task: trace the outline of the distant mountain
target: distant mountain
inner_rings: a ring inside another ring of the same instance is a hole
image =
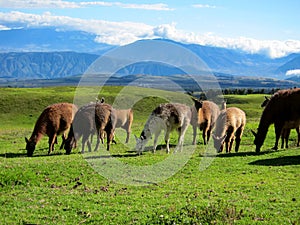
[[[15,79],[38,79],[36,78],[50,79],[59,78],[68,76],[77,75],[84,73],[91,63],[100,56],[93,54],[82,53],[68,52],[40,52],[18,53],[13,52],[11,53],[0,53],[0,78]]]
[[[45,29],[24,29],[4,30],[0,31],[0,63],[0,79],[32,79],[36,78],[53,79],[83,74],[93,61],[102,54],[116,47],[114,46],[95,42],[96,36],[85,32],[77,31],[64,31],[53,28]],[[191,44],[178,43],[171,40],[162,40],[175,43],[193,52],[202,59],[213,73],[221,73],[236,76],[246,76],[270,78],[285,79],[285,72],[292,69],[300,69],[300,54],[292,54],[285,57],[274,59],[258,54],[250,54],[237,50]],[[116,75],[148,75],[167,76],[180,74],[184,72],[174,67],[149,61],[130,65],[118,71]],[[146,43],[149,40],[141,40]]]
[[[300,55],[298,54],[293,54],[294,58],[284,64],[278,68],[277,68],[276,72],[279,74],[284,75],[282,76],[286,75],[286,72],[290,70],[293,70],[300,69]]]

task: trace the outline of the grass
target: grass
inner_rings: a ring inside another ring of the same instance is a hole
[[[296,134],[292,131],[290,143],[291,148],[287,150],[271,151],[274,141],[274,129],[271,127],[261,153],[254,153],[253,138],[250,129],[256,129],[261,112],[260,103],[264,100],[263,95],[225,96],[228,101],[228,107],[236,106],[246,111],[248,121],[239,152],[228,154],[222,153],[214,157],[205,155],[205,148],[198,136],[199,143],[196,148],[191,150],[190,159],[172,176],[157,183],[145,175],[154,170],[169,157],[165,152],[165,145],[159,146],[159,150],[154,154],[147,152],[140,156],[132,152],[135,138],[131,137],[129,144],[124,145],[125,133],[119,130],[117,134],[118,145],[112,145],[111,155],[114,157],[108,157],[102,145],[100,151],[95,153],[79,154],[80,147],[69,155],[65,155],[63,151],[56,150],[52,155],[47,156],[47,138],[44,137],[31,158],[26,157],[24,137],[31,134],[35,121],[45,106],[55,102],[65,101],[73,102],[75,88],[62,88],[10,89],[0,89],[0,163],[0,224],[300,224],[299,210],[300,206],[300,158],[299,149],[295,148]],[[143,98],[144,89],[132,88],[131,93],[136,96],[141,95],[140,100],[133,105],[135,114],[133,132],[136,136],[140,133],[149,113],[157,104],[167,100],[156,96]],[[118,95],[123,87],[105,87],[98,95],[105,98],[107,102],[112,103],[118,98],[122,99],[124,95]],[[116,162],[134,169],[122,173],[114,168]],[[106,177],[97,169],[97,165],[105,166],[111,173]],[[185,149],[190,149],[191,129],[188,130]],[[172,164],[181,163],[180,158],[175,156]],[[175,146],[177,137],[174,133],[171,142]],[[163,168],[160,174],[164,174],[168,168]],[[149,169],[139,173],[147,165]],[[205,163],[210,165],[203,170]],[[138,173],[139,179],[133,178]],[[89,99],[94,100],[92,94]]]

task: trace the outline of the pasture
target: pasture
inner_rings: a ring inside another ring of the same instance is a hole
[[[274,128],[270,128],[261,152],[256,154],[251,129],[256,130],[262,110],[260,104],[264,99],[264,95],[226,95],[227,107],[235,106],[245,110],[247,117],[247,123],[238,153],[221,153],[212,158],[211,164],[204,170],[200,170],[201,162],[204,158],[205,147],[198,131],[197,146],[188,162],[175,174],[169,178],[160,182],[145,183],[141,180],[134,185],[119,183],[104,177],[91,167],[85,156],[80,153],[80,145],[68,155],[58,149],[59,144],[51,155],[47,156],[48,138],[44,137],[38,145],[32,157],[26,157],[24,137],[30,136],[38,116],[47,105],[58,102],[73,102],[75,87],[54,87],[50,88],[19,89],[0,88],[0,205],[0,224],[300,224],[300,149],[296,147],[296,133],[293,129],[290,138],[290,149],[270,150],[274,143]],[[166,153],[164,144],[154,154],[145,151],[140,157],[132,150],[135,145],[133,134],[139,136],[150,112],[160,103],[166,101],[160,98],[148,97],[137,102],[134,106],[134,120],[129,144],[124,144],[126,135],[120,131],[116,137],[117,143],[111,146],[111,157],[128,165],[154,165],[169,157]],[[112,103],[122,87],[105,87],[99,94],[108,103]],[[107,154],[103,144],[100,151],[86,154],[101,162],[101,155]],[[192,143],[191,125],[186,135],[185,146]],[[132,87],[131,91],[134,96],[144,91],[141,88]],[[171,136],[172,152],[177,141],[177,133]],[[91,95],[91,102],[96,99]],[[60,136],[57,141],[61,143]]]

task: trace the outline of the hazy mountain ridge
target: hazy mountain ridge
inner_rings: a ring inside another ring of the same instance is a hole
[[[14,52],[10,53],[0,53],[0,78],[21,79],[25,79],[23,78],[32,79],[39,78],[48,79],[52,79],[75,75],[84,73],[91,63],[99,57],[98,55],[82,53],[68,52],[37,52],[19,53]]]
[[[17,79],[32,79],[36,78],[49,79],[54,79],[77,75],[84,73],[91,63],[95,60],[102,54],[117,46],[108,45],[95,42],[96,36],[85,32],[77,31],[60,31],[53,28],[45,29],[20,29],[0,31],[0,63],[0,78]],[[186,48],[198,55],[207,65],[213,73],[222,73],[237,76],[269,77],[274,78],[283,79],[287,78],[285,74],[288,70],[300,69],[300,54],[292,54],[285,57],[274,59],[268,57],[262,54],[251,54],[236,50],[192,44],[177,43],[171,40],[163,40],[169,42],[173,42]],[[128,66],[120,71],[125,75],[135,75],[139,74],[156,75],[160,76],[167,75],[176,74],[179,70],[173,67],[161,65],[155,62],[149,62],[145,65],[139,63]]]

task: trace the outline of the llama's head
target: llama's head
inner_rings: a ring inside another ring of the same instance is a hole
[[[66,141],[65,142],[64,149],[66,150],[66,154],[70,154],[72,149],[76,147],[76,139],[73,137],[68,137]]]
[[[139,138],[135,136],[136,141],[136,145],[135,150],[136,148],[137,153],[139,153],[139,154],[144,151],[144,149],[148,141],[149,137],[147,139],[147,136],[145,132],[146,131],[143,131],[140,136]]]
[[[256,147],[256,152],[259,153],[262,146],[265,138],[266,136],[267,135],[263,135],[265,134],[261,132],[261,133],[253,131],[252,129],[251,131],[255,138],[254,141],[254,143]]]
[[[31,157],[32,156],[35,149],[36,143],[36,142],[31,139],[28,140],[25,136],[26,145],[27,155],[29,157]]]
[[[214,146],[218,153],[223,151],[224,142],[226,137],[226,135],[225,135],[222,137],[218,137],[214,135],[213,134]]]

